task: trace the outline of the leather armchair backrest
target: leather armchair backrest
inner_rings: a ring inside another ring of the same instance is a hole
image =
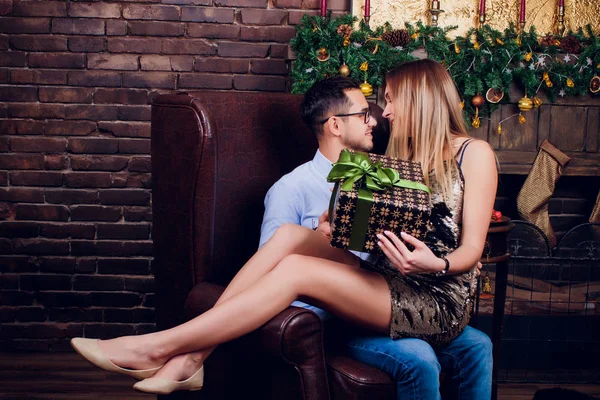
[[[209,277],[204,272],[196,271],[197,277],[223,284],[227,283],[237,271],[257,250],[264,208],[263,203],[265,195],[271,185],[284,174],[312,157],[318,146],[316,138],[301,120],[299,109],[301,96],[277,93],[253,93],[237,92],[217,93],[203,92],[191,94],[197,99],[198,106],[210,115],[208,130],[214,132],[212,139],[214,146],[205,147],[203,157],[214,158],[215,177],[214,201],[211,205],[214,212],[212,270]],[[197,181],[195,209],[208,207],[202,183],[203,178],[199,176]],[[194,262],[196,266],[205,264],[205,252],[198,248]],[[204,221],[196,219],[195,232],[201,232]],[[200,237],[196,236],[194,242],[198,244]],[[201,167],[200,174],[208,170]]]
[[[270,186],[283,175],[314,156],[317,146],[316,138],[302,122],[299,110],[301,96],[284,93],[263,93],[202,91],[181,95],[158,96],[153,102],[152,115],[152,147],[154,220],[155,262],[172,265],[167,272],[157,273],[157,279],[185,282],[181,290],[186,294],[195,281],[205,280],[222,284],[226,284],[257,249],[265,195]],[[372,104],[373,115],[378,117],[379,123],[375,133],[377,152],[385,149],[389,132],[387,122],[381,119],[381,108]]]

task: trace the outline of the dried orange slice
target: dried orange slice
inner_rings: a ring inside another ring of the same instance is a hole
[[[504,92],[500,89],[495,88],[491,88],[487,91],[486,96],[486,100],[491,103],[496,103],[500,102],[503,98],[504,96]]]
[[[590,91],[595,94],[596,92],[597,94],[600,90],[600,76],[596,75],[597,76],[594,76],[590,82]]]

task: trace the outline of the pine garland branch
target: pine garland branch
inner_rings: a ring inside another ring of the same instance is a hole
[[[501,32],[488,25],[471,29],[463,36],[449,39],[448,35],[456,26],[441,28],[426,25],[419,21],[414,24],[406,23],[402,34],[405,39],[402,46],[392,45],[384,40],[384,34],[393,31],[393,27],[388,23],[374,29],[358,18],[348,14],[332,19],[330,14],[326,17],[304,15],[296,28],[296,35],[289,43],[298,56],[292,65],[292,93],[303,93],[319,80],[340,74],[340,68],[345,64],[348,68],[350,78],[360,82],[367,82],[373,86],[381,86],[386,72],[403,63],[415,59],[412,53],[420,48],[424,49],[428,58],[439,61],[449,70],[463,99],[465,116],[469,121],[476,111],[471,102],[472,97],[479,95],[486,96],[488,100],[478,109],[478,114],[485,115],[493,111],[501,104],[509,101],[510,88],[513,81],[522,87],[526,95],[533,98],[542,90],[553,102],[557,97],[583,95],[591,92],[591,81],[600,75],[600,41],[589,25],[567,34],[561,38],[550,35],[539,37],[534,26],[525,32],[519,32],[513,23]],[[366,71],[360,70],[364,63],[369,66]]]

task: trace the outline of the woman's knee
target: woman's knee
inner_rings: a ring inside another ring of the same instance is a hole
[[[290,223],[285,223],[280,226],[274,233],[274,237],[280,238],[284,240],[290,241],[294,238],[299,237],[303,231],[308,230],[308,228],[303,227],[299,225]]]

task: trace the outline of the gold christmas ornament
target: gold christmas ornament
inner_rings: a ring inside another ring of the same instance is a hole
[[[473,46],[475,50],[480,50],[480,46],[479,42],[475,41],[477,42],[473,43]]]
[[[501,124],[498,124],[498,126],[497,130],[498,134],[502,134],[502,129]]]
[[[476,112],[474,118],[472,122],[472,126],[476,128],[477,129],[480,127],[481,123],[480,119],[478,115],[478,109],[476,106]]]
[[[504,95],[504,93],[501,89],[495,88],[490,88],[486,93],[486,100],[491,103],[495,104],[499,102],[503,99]]]
[[[533,55],[533,54],[534,53],[531,52],[527,53],[524,57],[525,61],[529,62],[531,59]]]
[[[343,46],[346,47],[350,44],[350,38],[349,36],[344,38]]]
[[[526,121],[525,117],[520,113],[518,119],[519,119],[519,123],[522,124],[524,124]]]
[[[534,97],[533,100],[534,107],[536,107],[536,108],[542,105],[543,103],[541,99],[537,97]]]
[[[360,90],[363,94],[363,95],[367,97],[372,95],[373,93],[373,87],[369,83],[365,81],[360,86]]]
[[[366,72],[368,69],[368,61],[367,63],[366,61],[362,63],[360,67],[360,70]]]
[[[533,107],[533,101],[529,98],[526,96],[519,100],[518,104],[518,108],[522,111],[528,111],[532,109]],[[518,119],[521,120],[521,117]]]
[[[543,79],[547,87],[551,88],[553,85],[549,77],[549,76],[548,72],[544,72],[543,75]]]
[[[486,272],[486,276],[485,276],[483,281],[482,292],[487,294],[491,294],[492,292],[491,280]]]
[[[571,78],[567,78],[566,81],[566,83],[569,88],[573,88],[575,86],[574,82]]]
[[[338,71],[340,75],[344,77],[348,77],[350,74],[350,70],[348,66],[345,63],[341,65]]]
[[[474,96],[471,101],[473,106],[476,107],[480,107],[484,104],[485,100],[484,97],[479,94],[478,94]]]
[[[597,76],[597,75],[593,77],[590,82],[590,92],[595,94],[599,92],[600,90],[600,76]]]
[[[496,37],[496,42],[500,45],[504,45],[504,43],[501,39],[497,38]]]
[[[459,46],[455,43],[454,44],[454,50],[456,54],[460,54],[461,51]]]
[[[411,36],[411,38],[415,40],[418,39],[419,35],[416,31],[415,34],[414,32]]]
[[[317,58],[320,62],[324,62],[328,60],[329,60],[330,56],[326,48],[320,48],[317,52]]]
[[[519,46],[519,48],[522,44],[521,37],[519,37],[521,36],[517,37],[515,43],[516,41],[517,46]]]
[[[464,109],[465,104],[464,101],[461,101],[459,104],[459,105],[462,111],[463,108]]]

